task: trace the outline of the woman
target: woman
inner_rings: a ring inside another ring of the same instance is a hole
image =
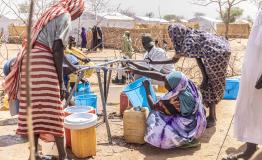
[[[174,71],[165,76],[157,72],[143,71],[135,69],[130,69],[136,74],[140,74],[159,81],[163,81],[165,83],[165,87],[169,92],[158,101],[159,102],[154,103],[150,91],[149,86],[149,82],[145,80],[144,85],[146,89],[147,98],[149,105],[152,110],[147,120],[147,130],[145,136],[145,141],[150,144],[156,147],[167,149],[178,147],[186,148],[191,147],[196,147],[200,145],[196,140],[204,133],[206,126],[206,120],[203,105],[197,89],[192,81],[188,80],[184,74],[180,72]]]
[[[63,80],[63,67],[62,67],[64,56],[64,47],[67,42],[71,25],[71,21],[79,17],[82,13],[84,9],[84,0],[60,0],[57,4],[48,9],[35,24],[33,28],[31,46],[32,44],[32,53],[30,54],[31,62],[31,72],[30,72],[32,108],[33,122],[33,129],[36,149],[35,152],[36,157],[39,158],[38,151],[38,138],[49,141],[55,139],[59,154],[59,159],[62,160],[66,158],[66,154],[64,146],[63,114],[62,100],[64,99],[64,94],[66,91]],[[20,103],[17,134],[24,136],[28,136],[27,118],[26,113],[27,109],[26,98],[26,56],[27,52],[25,48],[25,43],[23,43],[22,51],[19,53],[13,66],[11,71],[5,80],[5,90],[9,97],[9,100],[19,99]],[[76,70],[76,69],[65,57],[65,60],[69,66],[71,66],[72,70]]]
[[[132,40],[130,34],[130,32],[129,31],[125,31],[123,36],[122,43],[121,53],[127,58],[132,59],[132,57],[134,53],[134,51],[132,45]],[[122,85],[126,83],[126,77],[127,79],[125,71],[121,70],[120,70],[118,71],[117,72],[117,76],[112,81],[112,83]],[[123,64],[119,64],[118,67],[121,68],[123,67]]]
[[[201,70],[203,76],[203,80],[200,88],[203,98],[204,103],[209,109],[209,117],[207,117],[207,128],[212,127],[216,125],[216,112],[215,107],[222,99],[224,94],[225,80],[226,72],[230,57],[230,47],[228,42],[225,38],[202,31],[191,29],[179,24],[175,24],[168,27],[169,35],[173,43],[176,54],[172,59],[165,61],[160,62],[158,61],[152,61],[151,64],[158,64],[175,63],[182,57],[196,58],[198,65]]]
[[[87,47],[87,40],[86,29],[83,27],[82,26],[81,39],[82,39],[81,44],[81,51],[82,49]]]

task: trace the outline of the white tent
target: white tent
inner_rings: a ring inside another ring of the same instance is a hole
[[[167,24],[170,22],[164,19],[158,18],[153,18],[140,16],[136,16],[135,19],[136,23],[143,24]]]
[[[203,16],[198,16],[200,17],[196,17],[189,20],[189,22],[194,22],[199,23],[200,27],[200,29],[211,33],[216,33],[216,29],[217,29],[216,27],[218,23],[222,23],[222,21],[220,20],[214,19],[209,17]]]
[[[107,13],[106,12],[102,13],[97,13],[97,20],[94,12],[84,12],[80,18],[80,23],[79,20],[77,20],[73,23],[76,24],[78,26],[80,25],[81,27],[90,28],[94,26],[95,25],[97,25],[101,27],[108,27],[125,28],[130,29],[134,28],[134,19],[117,12]]]
[[[3,40],[6,41],[8,40],[8,34],[9,36],[8,27],[11,21],[10,19],[4,16],[0,16],[0,33],[3,33]]]
[[[79,35],[81,31],[81,27],[84,27],[89,30],[95,25],[102,27],[112,27],[121,28],[130,29],[134,28],[135,23],[133,18],[129,17],[117,12],[113,12],[109,13],[107,12],[101,13],[97,13],[97,17],[94,12],[91,12],[85,11],[81,16],[80,18],[74,21],[73,20],[71,36],[77,37],[77,42],[79,39]]]

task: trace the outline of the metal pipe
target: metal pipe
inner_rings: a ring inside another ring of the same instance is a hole
[[[109,144],[112,144],[112,140],[110,128],[107,116],[106,107],[106,102],[103,89],[102,84],[101,76],[100,74],[100,70],[97,70],[97,74],[99,86],[100,92],[102,103],[103,108],[103,112],[105,120],[107,132]]]
[[[106,95],[106,102],[108,97],[109,92],[109,88],[111,80],[112,74],[112,70],[109,70],[109,75],[108,76],[107,83],[106,92],[107,90]],[[112,66],[113,65],[109,66],[112,67]]]
[[[98,64],[94,66],[81,66],[79,67],[84,67],[77,71],[79,72],[87,70],[96,69],[98,69],[102,67],[116,63],[126,62],[130,60],[128,59],[117,59],[119,60],[114,60],[103,63]],[[143,60],[132,60],[130,61],[137,62],[146,62],[146,63],[149,61]]]

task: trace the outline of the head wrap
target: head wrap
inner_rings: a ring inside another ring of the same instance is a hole
[[[84,10],[84,0],[60,0],[60,5],[62,5],[68,12],[69,13],[70,13],[72,20],[73,20],[81,16]]]
[[[182,50],[183,42],[187,34],[191,32],[191,29],[190,29],[185,26],[181,24],[173,24],[168,27],[169,36],[171,39],[173,43],[174,48],[176,52],[177,54],[178,52],[178,54],[183,52]]]
[[[166,94],[161,100],[168,100],[174,97],[178,97],[179,98],[180,106],[180,110],[182,115],[186,115],[191,114],[194,109],[196,104],[196,100],[194,96],[191,92],[192,91],[188,88],[189,82],[187,81],[189,81],[186,77],[182,72],[174,71],[173,71],[167,75],[166,78],[167,81],[169,85],[172,89],[172,91]]]
[[[73,20],[79,17],[83,13],[84,9],[84,0],[60,0],[59,2],[45,11],[41,17],[37,21],[32,29],[31,42],[30,42],[32,47],[33,46],[38,36],[38,35],[43,28],[45,26],[52,20],[57,17],[65,13],[69,13],[71,15],[71,19]],[[17,57],[12,67],[11,71],[5,79],[4,86],[5,91],[8,95],[9,99],[16,99],[19,86],[20,82],[20,75],[19,77],[20,72],[20,68],[23,58],[26,54],[27,53],[26,48],[26,39],[24,39],[21,50],[17,56]]]

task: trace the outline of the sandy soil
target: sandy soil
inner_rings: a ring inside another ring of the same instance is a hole
[[[189,149],[181,150],[183,149],[161,150],[153,147],[147,144],[143,145],[126,144],[123,138],[123,120],[119,117],[115,117],[109,121],[113,138],[113,145],[108,144],[106,129],[104,124],[99,125],[97,129],[97,155],[92,159],[101,160],[135,160],[133,159],[142,160],[170,160],[174,159],[179,160],[212,160],[221,159],[221,157],[229,153],[233,153],[244,148],[243,143],[237,141],[233,138],[231,122],[235,106],[235,101],[222,101],[218,106],[218,120],[216,128],[207,129],[204,135],[200,140],[202,144],[200,148]],[[15,134],[16,124],[16,117],[10,117],[8,111],[0,111],[0,160],[27,160],[29,153],[28,148],[28,144],[26,141]],[[109,97],[108,113],[119,112],[119,96],[123,86],[119,86],[111,85]],[[247,40],[235,40],[231,42],[232,50],[234,55],[240,55],[243,57]],[[90,54],[90,57],[114,57],[115,55],[119,55],[119,51],[109,50],[105,49],[103,52]],[[52,142],[48,144],[41,142],[43,154],[57,154],[56,148]],[[13,57],[17,51],[17,45],[8,45],[9,57]],[[92,89],[96,92],[98,92],[96,76],[93,76],[90,80],[93,85]],[[260,149],[252,159],[258,160],[262,160],[262,152]],[[241,68],[241,61],[235,64],[237,68]],[[194,63],[194,62],[190,60],[186,60],[186,65]],[[142,54],[137,54],[137,58],[141,58]],[[101,111],[101,102],[98,106]],[[226,140],[223,146],[222,146],[224,139]],[[67,152],[72,156],[70,150]],[[0,50],[3,54],[3,47]],[[218,156],[220,149],[221,147],[221,152]],[[169,55],[173,54],[172,50]],[[229,134],[226,133],[229,129]]]

